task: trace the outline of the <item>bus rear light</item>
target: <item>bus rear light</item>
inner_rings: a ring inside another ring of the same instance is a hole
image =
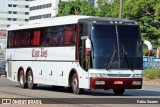
[[[133,80],[132,85],[141,85],[142,84],[141,81],[134,81]]]

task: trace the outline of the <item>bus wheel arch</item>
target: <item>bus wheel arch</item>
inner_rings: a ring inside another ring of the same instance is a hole
[[[28,68],[26,72],[26,77],[27,85],[29,89],[33,89],[36,88],[37,84],[34,84],[34,77],[32,69],[29,67]]]
[[[68,86],[71,87],[72,85],[72,78],[74,74],[77,74],[78,75],[76,70],[74,69],[72,69],[69,74],[68,82]]]
[[[25,76],[23,67],[20,67],[18,70],[18,74],[17,79],[19,83],[21,88],[27,88],[27,84]]]
[[[69,87],[71,87],[74,94],[79,94],[83,93],[83,89],[79,88],[79,83],[78,74],[76,70],[74,69],[73,68],[70,72],[69,77]]]

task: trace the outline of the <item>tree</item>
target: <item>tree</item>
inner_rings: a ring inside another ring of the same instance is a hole
[[[151,27],[143,25],[145,24],[143,23],[147,23],[149,24],[157,29],[159,29],[159,25],[155,23],[154,22],[155,19],[160,19],[160,1],[158,0],[126,0],[124,1],[123,10],[123,17],[126,18],[135,20],[139,22],[141,28],[142,34],[142,38],[143,40],[146,39],[150,41],[153,45],[154,50],[157,50],[156,49],[160,43],[159,38],[160,38],[159,34],[160,35],[156,30]],[[154,52],[155,55],[155,51]]]
[[[107,1],[109,0],[99,0],[97,1],[96,16],[105,17],[117,17],[119,13],[119,6],[118,8],[119,4],[119,1],[115,0],[112,2]]]
[[[73,0],[75,1],[65,2],[60,2],[58,6],[59,7],[58,14],[57,16],[61,16],[72,15],[89,15],[94,16],[95,14],[94,6],[89,3],[85,0]]]

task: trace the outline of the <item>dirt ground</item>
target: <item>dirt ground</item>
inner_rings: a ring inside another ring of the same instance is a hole
[[[145,84],[159,84],[160,86],[160,79],[156,79],[150,80],[144,79],[143,82]]]

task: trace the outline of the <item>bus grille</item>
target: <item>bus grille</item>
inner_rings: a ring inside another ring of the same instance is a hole
[[[132,75],[130,74],[107,74],[109,78],[110,77],[130,77]]]

